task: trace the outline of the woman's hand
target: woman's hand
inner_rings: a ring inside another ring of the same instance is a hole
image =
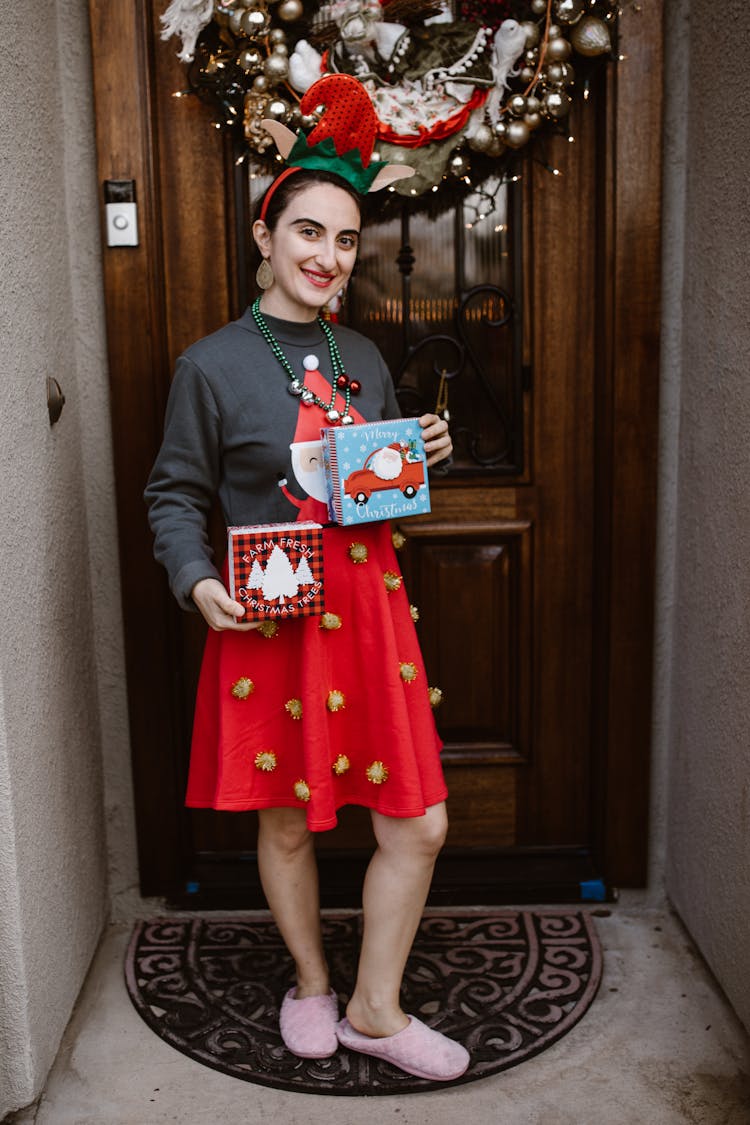
[[[234,621],[234,616],[241,618],[245,613],[245,608],[239,603],[232,600],[221,582],[213,578],[206,578],[196,583],[191,592],[192,599],[207,623],[215,632],[228,630],[245,632],[257,628],[260,622],[256,621],[245,623]]]
[[[419,424],[422,428],[422,437],[424,441],[427,458],[427,465],[430,466],[447,458],[451,453],[453,448],[447,421],[434,414],[426,414],[418,418]]]

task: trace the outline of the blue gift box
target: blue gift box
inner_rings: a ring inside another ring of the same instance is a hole
[[[325,469],[329,495],[328,504],[331,521],[343,525],[351,525],[423,514],[430,511],[429,485],[425,451],[418,420],[406,418],[328,428],[321,431]]]

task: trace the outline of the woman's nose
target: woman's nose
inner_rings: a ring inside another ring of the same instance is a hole
[[[316,258],[321,267],[327,270],[331,270],[335,267],[336,261],[336,246],[335,239],[331,238],[324,238],[319,241],[316,250]]]

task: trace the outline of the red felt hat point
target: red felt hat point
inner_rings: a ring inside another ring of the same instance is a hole
[[[309,87],[300,102],[300,111],[304,114],[311,114],[320,104],[325,107],[322,116],[308,137],[308,145],[313,146],[331,136],[338,156],[355,149],[359,150],[363,167],[368,167],[372,156],[378,125],[378,120],[370,98],[361,83],[352,76],[343,74],[324,75]]]

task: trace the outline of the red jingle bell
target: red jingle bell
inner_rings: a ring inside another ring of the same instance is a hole
[[[357,380],[352,380],[350,383],[350,390],[352,395],[356,395],[360,392],[361,388],[361,383]]]
[[[338,389],[344,390],[349,384],[349,377],[345,374],[339,374],[336,379],[336,385]]]

